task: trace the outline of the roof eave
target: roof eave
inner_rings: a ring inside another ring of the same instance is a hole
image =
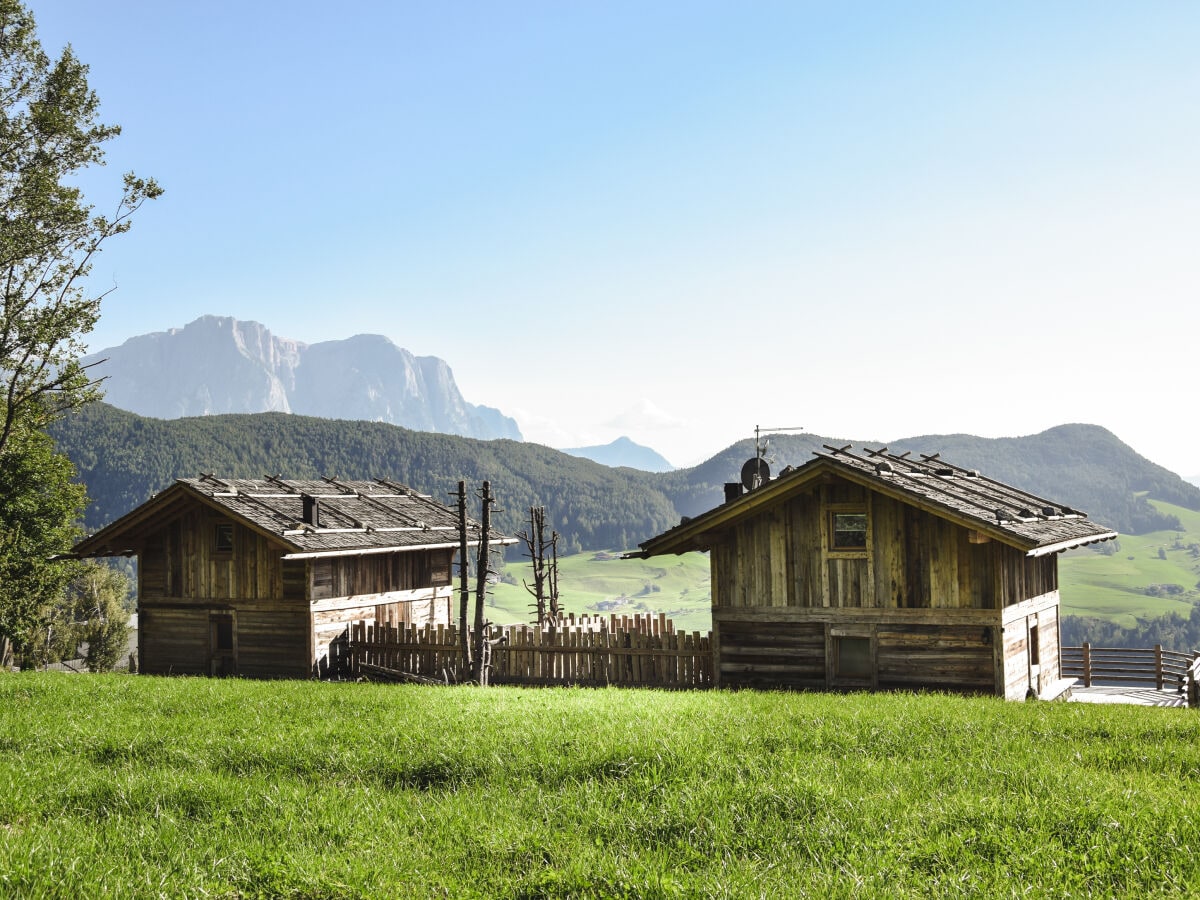
[[[280,557],[284,560],[298,560],[391,553],[424,551],[444,549],[459,549],[461,545],[458,541],[433,544],[423,544],[408,546],[392,546],[330,550],[302,550],[286,554]],[[505,537],[489,540],[490,545],[510,545],[518,543],[518,538]],[[479,547],[479,540],[468,542],[467,547]]]
[[[1114,539],[1120,536],[1114,530],[1104,533],[1088,536],[1073,538],[1035,547],[1026,553],[1027,557],[1040,557],[1054,554],[1078,547]]]

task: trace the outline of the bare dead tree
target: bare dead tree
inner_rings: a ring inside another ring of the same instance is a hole
[[[534,598],[535,623],[555,625],[560,614],[557,585],[557,547],[558,533],[552,531],[550,539],[546,537],[546,512],[544,507],[529,507],[530,530],[519,535],[524,541],[533,571],[533,584],[523,581],[524,587]],[[547,549],[550,553],[549,563],[547,559]]]
[[[557,547],[560,535],[552,529],[550,542],[551,560],[548,570],[548,583],[550,614],[553,620],[557,622],[562,615],[562,611],[559,599]]]
[[[546,598],[546,568],[544,552],[545,507],[529,507],[530,530],[526,532],[520,532],[519,536],[524,543],[527,551],[525,555],[531,560],[533,580],[532,587],[527,580],[522,581],[524,587],[534,598],[533,606],[535,613],[534,620],[535,624],[543,624],[547,619]]]
[[[461,652],[461,673],[472,672],[472,658],[470,634],[468,628],[468,618],[470,594],[468,564],[467,492],[465,480],[460,480],[457,486],[459,541],[459,570],[460,592],[459,619],[459,636]]]
[[[490,547],[491,509],[495,501],[490,489],[490,482],[485,480],[480,494],[481,504],[481,522],[476,571],[476,592],[474,616],[473,655],[472,678],[481,685],[487,684],[487,666],[483,656],[488,648],[485,633],[484,609],[488,577],[492,572],[490,561]]]

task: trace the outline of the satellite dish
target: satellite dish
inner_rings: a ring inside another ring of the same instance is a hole
[[[770,477],[770,469],[768,463],[760,457],[755,457],[746,461],[741,470],[741,481],[746,490],[752,490],[766,483]]]

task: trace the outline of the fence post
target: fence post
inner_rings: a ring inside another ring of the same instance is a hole
[[[1200,707],[1200,683],[1198,683],[1196,678],[1198,665],[1200,665],[1200,651],[1193,653],[1193,659],[1188,674],[1189,679],[1188,690],[1188,703],[1189,707],[1194,708]]]
[[[1085,641],[1082,645],[1083,669],[1084,687],[1091,687],[1092,678],[1091,669],[1091,647],[1090,642]]]
[[[1154,648],[1155,652],[1155,670],[1156,688],[1159,692],[1163,690],[1163,669],[1162,644],[1156,644]]]

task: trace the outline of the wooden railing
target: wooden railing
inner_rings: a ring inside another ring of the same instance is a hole
[[[711,634],[676,632],[672,621],[664,616],[612,616],[606,617],[566,617],[554,626],[494,626],[489,629],[490,658],[489,683],[496,684],[531,685],[642,686],[695,689],[711,687],[714,678]],[[372,674],[443,681],[465,681],[456,625],[423,628],[355,623],[351,624],[348,647],[350,673],[355,676]]]
[[[1123,684],[1153,686],[1158,690],[1169,690],[1187,694],[1189,706],[1200,706],[1200,653],[1187,653],[1165,650],[1159,644],[1152,648],[1099,648],[1085,642],[1081,647],[1061,647],[1061,667],[1063,677],[1081,678],[1084,688],[1095,684],[1116,685]]]

